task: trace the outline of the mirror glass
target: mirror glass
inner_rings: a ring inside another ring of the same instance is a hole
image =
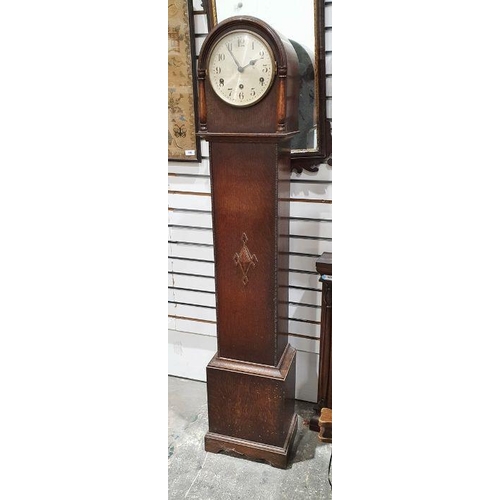
[[[315,153],[319,150],[318,139],[318,73],[318,41],[316,37],[315,20],[315,0],[212,0],[215,8],[214,13],[218,23],[230,17],[241,15],[247,15],[259,18],[266,22],[281,34],[289,39],[296,50],[299,60],[299,70],[301,77],[301,83],[299,99],[299,134],[292,140],[292,154]]]

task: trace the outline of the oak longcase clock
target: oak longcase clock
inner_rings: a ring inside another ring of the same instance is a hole
[[[199,102],[199,136],[209,141],[214,243],[218,351],[207,367],[209,430],[205,438],[206,451],[232,451],[252,458],[264,460],[278,467],[286,467],[297,425],[294,409],[295,385],[295,351],[288,342],[289,201],[290,197],[290,141],[297,132],[298,58],[290,42],[265,23],[255,18],[243,16],[228,19],[217,25],[208,35],[201,49],[198,66]]]

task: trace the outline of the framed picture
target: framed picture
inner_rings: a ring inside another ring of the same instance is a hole
[[[201,158],[200,151],[200,140],[196,137],[197,117],[197,102],[195,70],[195,54],[194,43],[193,14],[190,0],[169,0],[168,11],[168,107],[168,156],[169,160],[199,162]]]

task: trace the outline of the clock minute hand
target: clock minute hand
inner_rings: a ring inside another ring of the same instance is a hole
[[[243,69],[239,63],[236,59],[229,44],[226,45],[229,52],[237,66],[239,72],[242,72],[243,70]]]

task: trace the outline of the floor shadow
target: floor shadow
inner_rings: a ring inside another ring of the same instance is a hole
[[[298,415],[298,428],[293,445],[289,467],[290,468],[293,464],[315,459],[316,449],[325,445],[326,444],[318,440],[318,433],[309,429],[309,422],[311,418],[315,413],[313,408],[313,404],[301,401],[296,401],[296,406],[295,410]]]

